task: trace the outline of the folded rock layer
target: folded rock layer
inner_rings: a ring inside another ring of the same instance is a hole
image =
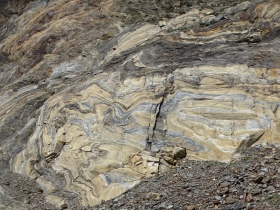
[[[214,160],[228,162],[234,154],[241,152],[253,144],[264,141],[276,144],[280,143],[279,117],[280,61],[280,41],[279,37],[280,19],[280,4],[276,1],[249,1],[237,4],[225,5],[217,0],[213,4],[187,1],[174,1],[172,5],[165,1],[118,1],[114,0],[98,1],[40,1],[31,2],[20,14],[12,15],[0,28],[0,79],[1,83],[0,108],[0,166],[2,170],[11,169],[15,172],[29,176],[37,181],[47,194],[47,201],[59,206],[66,203],[69,207],[82,206],[91,206],[115,197],[134,186],[144,177],[167,171],[180,159],[188,155],[191,159]]]

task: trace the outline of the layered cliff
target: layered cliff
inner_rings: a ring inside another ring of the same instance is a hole
[[[91,206],[116,196],[137,184],[144,177],[148,177],[154,174],[167,171],[176,164],[177,160],[185,157],[187,152],[189,158],[204,160],[230,161],[231,157],[255,143],[265,141],[278,144],[280,140],[279,119],[280,113],[279,107],[280,70],[279,54],[280,4],[276,1],[214,1],[210,3],[199,1],[119,1],[115,0],[97,1],[70,1],[66,0],[50,1],[41,0],[29,3],[23,10],[18,9],[18,14],[10,16],[4,15],[0,32],[0,100],[0,170],[12,169],[14,172],[29,176],[37,181],[47,194],[46,200],[59,206],[65,203],[70,207],[79,206]]]

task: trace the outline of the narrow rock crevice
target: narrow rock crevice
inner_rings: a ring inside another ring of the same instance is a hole
[[[161,97],[160,103],[156,104],[155,113],[155,118],[154,122],[151,123],[152,114],[153,108],[151,110],[150,122],[148,130],[148,135],[145,150],[150,151],[151,151],[152,145],[152,144],[154,141],[155,137],[155,133],[158,121],[159,121],[159,118],[161,118],[162,109],[161,109],[168,94],[172,94],[174,91],[174,85],[173,87],[174,80],[174,76],[171,74],[169,74],[165,80],[163,82],[163,92],[162,89],[158,91],[160,92],[158,93],[155,92],[155,98],[157,98]]]

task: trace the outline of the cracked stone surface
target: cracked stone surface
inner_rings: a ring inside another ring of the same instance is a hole
[[[276,1],[237,1],[225,3],[217,0],[211,2],[195,1],[151,1],[119,1],[115,0],[97,1],[71,1],[65,0],[49,1],[39,0],[26,4],[24,10],[20,6],[14,8],[15,12],[3,17],[0,22],[0,167],[3,172],[8,169],[36,180],[47,195],[45,200],[59,207],[94,206],[104,200],[112,199],[136,185],[144,178],[168,171],[187,155],[190,159],[226,162],[252,145],[264,142],[280,144],[279,122],[280,110],[279,90],[280,86],[279,51],[280,4]]]

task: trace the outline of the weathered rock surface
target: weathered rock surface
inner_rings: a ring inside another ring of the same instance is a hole
[[[280,138],[279,128],[280,104],[279,91],[280,85],[279,52],[280,3],[273,1],[229,2],[227,6],[217,0],[211,3],[180,1],[129,1],[75,1],[60,0],[56,1],[38,1],[30,3],[19,15],[13,15],[1,26],[0,35],[0,100],[0,170],[8,169],[35,179],[48,195],[46,200],[58,206],[66,204],[70,207],[79,206],[91,206],[115,197],[136,185],[142,178],[168,171],[180,159],[188,155],[191,159],[214,160],[228,162],[233,155],[256,143],[264,141],[279,144]]]
[[[280,159],[279,152],[279,148],[276,148],[271,145],[264,144],[251,147],[244,153],[240,159],[234,160],[229,164],[213,161],[201,161],[184,159],[179,161],[181,163],[175,168],[166,173],[155,176],[149,179],[144,179],[138,186],[111,200],[91,208],[86,209],[98,210],[111,209],[109,210],[126,209],[154,209],[211,210],[215,209],[226,210],[256,210],[265,209],[272,210],[279,209],[280,205],[280,174],[278,171]]]

